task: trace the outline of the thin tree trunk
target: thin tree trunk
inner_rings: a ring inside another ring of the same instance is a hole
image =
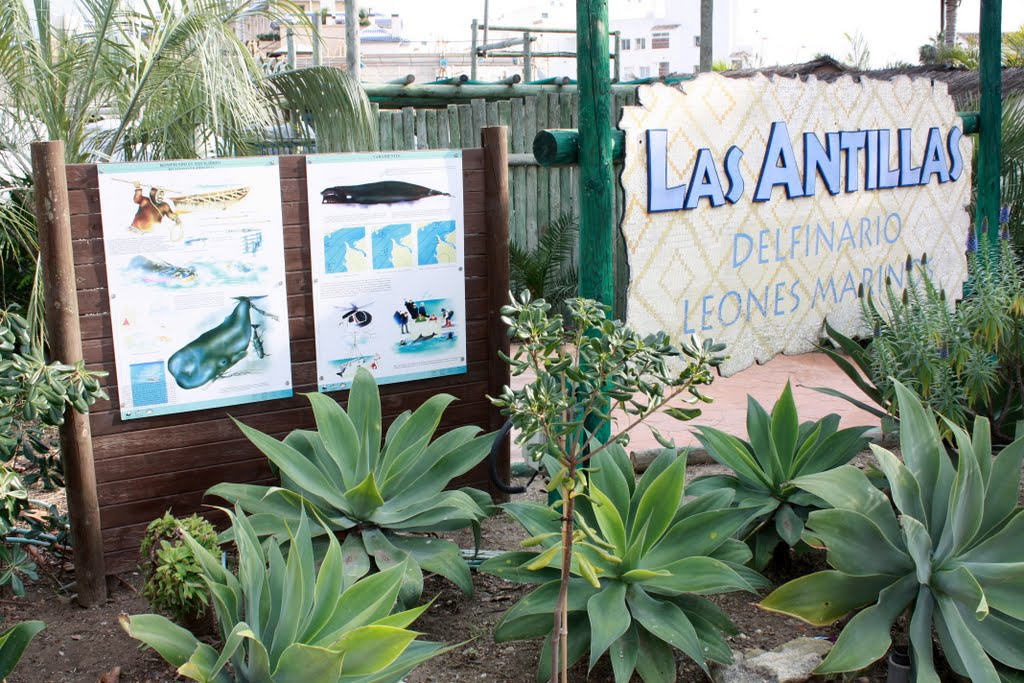
[[[562,497],[562,557],[559,595],[555,605],[552,636],[551,669],[551,683],[568,683],[567,670],[567,640],[568,634],[567,607],[572,555],[574,501],[567,487],[563,486],[560,490]],[[574,468],[570,468],[567,479],[571,481],[574,477]]]
[[[699,69],[701,73],[713,71],[713,12],[714,0],[701,0],[700,15],[700,30]]]
[[[943,32],[944,43],[946,47],[953,47],[955,44],[957,20],[957,11],[961,0],[945,0],[945,24]]]

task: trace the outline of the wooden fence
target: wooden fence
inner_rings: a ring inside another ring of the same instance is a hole
[[[480,130],[487,126],[509,126],[509,185],[510,207],[509,231],[512,241],[529,249],[534,248],[547,225],[563,214],[578,216],[578,177],[575,167],[545,168],[537,165],[532,156],[533,139],[538,131],[553,128],[577,128],[578,97],[574,92],[487,102],[483,99],[472,100],[470,104],[451,104],[444,108],[430,109],[407,107],[400,110],[378,110],[378,141],[380,150],[444,149],[465,147],[480,139]],[[616,313],[621,315],[624,311],[628,274],[625,245],[617,229],[615,271]],[[617,92],[613,98],[613,121],[618,121],[623,106],[636,104],[636,94]],[[615,225],[619,224],[623,209],[621,187],[616,184]],[[577,251],[570,264],[576,267]]]
[[[51,280],[71,281],[68,298],[77,301],[80,332],[67,333],[90,369],[109,371],[106,387],[111,399],[94,404],[87,423],[61,435],[91,451],[71,465],[76,473],[83,464],[84,478],[68,481],[69,500],[98,500],[98,523],[86,512],[72,510],[72,525],[77,531],[95,524],[103,551],[100,576],[136,566],[140,539],[147,523],[170,508],[177,515],[202,510],[204,491],[218,482],[270,483],[274,480],[266,459],[240,433],[228,414],[279,439],[294,429],[314,427],[312,411],[302,393],[316,390],[305,156],[285,156],[280,161],[294,398],[125,421],[119,411],[96,166],[75,164],[66,168],[67,189],[56,188],[52,195],[69,207],[70,227],[62,229],[60,216],[40,218],[46,241],[60,245],[61,235],[67,233],[68,254],[57,253],[44,266]],[[506,168],[503,130],[485,130],[485,148],[466,149],[463,156],[464,190],[467,351],[468,373],[380,387],[385,422],[442,391],[460,399],[446,412],[441,431],[464,425],[478,425],[491,432],[504,421],[486,398],[508,383],[508,370],[495,353],[508,345],[497,314],[508,289],[506,198],[486,196],[504,190]],[[460,479],[459,484],[491,488],[486,462]],[[76,538],[76,560],[99,544]],[[507,454],[498,467],[508,480]],[[62,165],[48,172],[65,176]],[[490,177],[500,167],[502,178]],[[51,157],[63,159],[63,149]],[[71,350],[67,361],[77,360]],[[39,178],[48,171],[36,169]]]

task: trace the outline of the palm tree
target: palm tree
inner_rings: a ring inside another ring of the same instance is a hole
[[[54,23],[48,0],[0,0],[0,253],[5,263],[33,261],[38,251],[32,214],[17,209],[30,185],[29,140],[63,139],[68,163],[239,155],[252,153],[269,131],[281,131],[281,109],[292,112],[291,123],[307,114],[320,130],[319,151],[372,150],[375,146],[375,118],[360,86],[336,68],[316,67],[267,76],[232,28],[254,14],[280,22],[304,16],[289,0],[252,3],[242,0],[79,0],[82,29],[71,28],[66,21]]]
[[[944,43],[947,48],[952,48],[955,44],[957,21],[957,15],[961,0],[940,0],[943,4],[943,12],[944,20],[943,29]]]

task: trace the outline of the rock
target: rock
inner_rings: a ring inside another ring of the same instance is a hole
[[[735,656],[734,663],[727,667],[716,666],[712,668],[712,678],[715,683],[802,683],[810,679],[814,670],[832,647],[832,642],[810,638],[797,638],[775,648],[771,651],[751,650]]]

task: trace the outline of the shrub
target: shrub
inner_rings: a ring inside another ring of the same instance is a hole
[[[231,516],[238,555],[238,576],[221,566],[219,558],[185,532],[183,537],[202,566],[202,575],[213,596],[222,642],[221,653],[164,617],[153,614],[120,617],[121,626],[132,637],[155,649],[179,674],[203,683],[314,681],[328,683],[337,681],[395,683],[416,665],[440,653],[440,645],[415,640],[418,634],[406,628],[430,605],[392,615],[406,569],[405,563],[358,581],[343,558],[341,544],[329,533],[329,547],[318,572],[314,564],[311,526],[303,514],[295,527],[288,526],[290,544],[285,551],[273,541],[262,546],[250,521],[239,509]]]
[[[215,529],[207,520],[196,514],[179,520],[169,513],[151,522],[141,544],[143,579],[143,594],[152,608],[170,613],[178,623],[186,623],[203,618],[209,604],[208,589],[202,575],[202,569],[190,546],[184,539],[185,532],[211,554],[219,553],[219,545]]]
[[[886,310],[877,305],[870,291],[862,292],[863,318],[874,333],[865,348],[826,325],[828,335],[849,358],[829,349],[824,350],[879,408],[865,404],[827,387],[818,390],[847,399],[879,417],[898,416],[894,385],[896,380],[914,391],[937,412],[964,429],[979,415],[989,419],[998,444],[1011,441],[1015,422],[1024,418],[1024,265],[1006,239],[991,246],[984,237],[969,253],[970,291],[954,312],[944,292],[936,287],[928,274],[926,257],[916,276],[909,258],[907,264],[908,287],[900,295],[887,283],[885,295]]]
[[[972,436],[952,422],[947,422],[959,450],[956,470],[947,454],[933,413],[905,386],[895,383],[901,418],[900,443],[904,462],[885,449],[872,445],[880,469],[885,473],[899,517],[894,514],[888,499],[855,467],[847,466],[793,480],[795,485],[835,507],[810,513],[804,538],[810,543],[825,546],[832,570],[815,573],[789,582],[765,598],[760,606],[820,625],[831,623],[858,608],[868,606],[851,619],[816,673],[831,674],[862,669],[888,652],[894,621],[907,610],[910,649],[916,681],[939,681],[933,662],[932,628],[936,632],[950,667],[975,681],[999,681],[1007,669],[1024,670],[1024,654],[1019,647],[1024,619],[1024,551],[1019,541],[1024,530],[1024,510],[1017,505],[1024,454],[1024,435],[993,458],[988,420],[977,417]]]
[[[433,439],[443,412],[455,398],[446,394],[435,395],[414,412],[406,412],[396,418],[382,439],[381,403],[376,381],[369,371],[361,367],[354,377],[346,412],[336,401],[320,393],[309,394],[318,430],[295,430],[281,442],[238,422],[240,429],[280,470],[281,488],[227,483],[215,486],[207,492],[233,502],[252,515],[258,533],[286,540],[289,523],[293,528],[304,511],[325,521],[327,530],[347,532],[344,546],[352,571],[370,572],[371,556],[380,570],[404,563],[408,570],[401,597],[405,604],[416,602],[422,591],[422,569],[449,578],[467,594],[473,593],[470,572],[458,546],[450,541],[414,535],[419,532],[442,532],[472,527],[479,543],[479,522],[491,513],[490,495],[476,489],[444,490],[454,478],[468,471],[488,455],[494,435],[478,436],[480,428],[466,425]]]
[[[625,449],[613,443],[591,459],[586,499],[577,495],[575,543],[568,586],[567,614],[569,633],[566,663],[571,665],[588,651],[590,669],[608,651],[616,683],[628,682],[635,669],[646,683],[677,680],[673,648],[679,649],[708,671],[707,660],[730,663],[731,651],[721,632],[737,633],[727,616],[702,595],[768,587],[763,578],[742,565],[751,558],[747,545],[730,537],[748,522],[753,510],[726,507],[732,498],[732,491],[714,491],[684,504],[683,499],[686,458],[666,448],[637,483]],[[542,552],[511,552],[485,562],[480,570],[518,583],[542,584],[510,609],[497,625],[494,636],[497,642],[547,636],[541,655],[537,681],[548,681],[551,675],[551,620],[559,594],[562,553],[560,512],[536,503],[510,503],[503,507],[531,536],[523,546],[540,545]]]
[[[818,421],[799,423],[790,383],[788,382],[770,414],[757,401],[748,396],[747,421],[748,442],[711,427],[695,427],[697,438],[712,458],[733,470],[734,474],[704,476],[693,481],[688,489],[692,496],[726,488],[735,494],[734,505],[759,508],[756,514],[741,534],[747,541],[753,553],[753,568],[760,570],[765,567],[781,542],[791,548],[798,545],[809,511],[827,506],[819,499],[795,487],[791,482],[800,476],[826,471],[845,464],[867,446],[868,440],[864,435],[869,427],[856,427],[838,430],[840,418],[833,413]]]
[[[536,379],[520,389],[505,388],[492,402],[510,416],[523,444],[541,436],[543,441],[529,452],[535,459],[546,460],[554,474],[549,490],[557,491],[561,532],[544,531],[550,547],[527,566],[541,569],[560,554],[559,589],[547,617],[551,633],[560,635],[551,642],[549,672],[561,671],[560,680],[567,681],[567,656],[579,657],[586,642],[575,632],[586,627],[577,619],[569,620],[570,613],[579,609],[579,582],[572,579],[573,572],[586,578],[591,587],[598,585],[601,575],[616,570],[592,561],[591,551],[603,559],[619,539],[597,535],[585,509],[591,493],[589,460],[627,441],[630,432],[659,410],[685,421],[700,414],[700,409],[672,406],[672,402],[686,394],[686,402],[709,401],[699,390],[713,380],[711,369],[723,360],[717,355],[725,346],[694,338],[680,350],[672,346],[664,333],[643,338],[619,322],[606,319],[609,308],[589,299],[567,300],[568,326],[561,315],[551,315],[551,304],[525,293],[500,310],[511,337],[519,343],[514,357],[502,356],[516,376],[531,371]],[[611,437],[612,410],[618,408],[629,422]],[[532,613],[528,634],[543,631],[543,614]],[[640,670],[654,675],[645,658]],[[672,508],[671,488],[664,503]],[[669,369],[672,360],[680,362],[681,368]],[[665,652],[656,645],[652,646],[659,656]],[[668,660],[659,658],[659,671]],[[650,543],[657,537],[648,531]]]
[[[575,295],[578,287],[578,271],[570,262],[576,247],[578,232],[578,221],[571,213],[561,215],[542,230],[536,248],[530,249],[513,239],[509,247],[510,285],[513,292],[521,293],[527,290],[533,299],[543,299],[560,312],[566,301]]]
[[[23,480],[29,484],[39,481],[46,489],[64,485],[59,456],[54,452],[43,427],[61,426],[68,406],[83,414],[96,400],[108,398],[98,381],[108,373],[86,370],[81,361],[73,365],[46,361],[41,343],[30,337],[28,323],[14,309],[0,310],[0,460],[9,461],[18,455],[23,456],[30,466]]]

